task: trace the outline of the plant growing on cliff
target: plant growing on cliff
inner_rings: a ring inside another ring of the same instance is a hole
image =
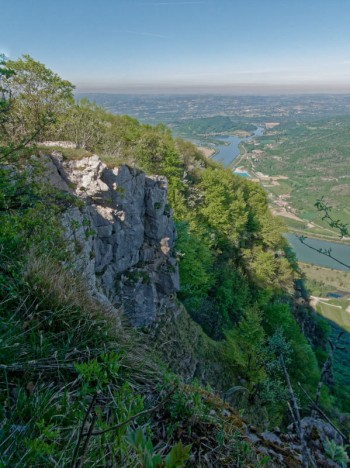
[[[237,367],[239,378],[243,380],[247,383],[247,389],[252,399],[255,392],[255,388],[266,376],[263,366],[264,358],[263,346],[265,341],[265,333],[261,324],[262,320],[261,312],[254,308],[251,308],[246,310],[238,326],[227,334],[227,342],[226,347],[227,359],[232,365]]]
[[[141,465],[146,468],[181,468],[185,463],[188,460],[191,447],[190,445],[184,447],[181,441],[173,446],[168,454],[164,457],[160,454],[156,453],[151,439],[146,437],[141,429],[134,431],[129,431],[126,438],[127,441],[136,453]]]
[[[335,441],[333,440],[326,439],[323,444],[325,451],[326,454],[331,460],[340,465],[341,468],[345,468],[349,465],[350,459],[346,451],[348,447],[347,446],[337,445]]]

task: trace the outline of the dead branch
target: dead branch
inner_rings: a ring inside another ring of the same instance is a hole
[[[310,464],[312,468],[317,468],[310,454],[306,443],[304,431],[301,422],[300,414],[298,404],[291,384],[290,379],[284,360],[282,353],[280,356],[280,362],[284,373],[288,388],[290,396],[291,404],[291,408],[293,416],[294,421],[301,444],[302,448],[302,458],[304,467],[309,467]]]
[[[312,408],[320,414],[336,431],[345,441],[347,439],[345,435],[338,429],[330,419],[320,408],[308,393],[301,385],[298,381],[298,383],[299,388],[303,391],[303,392],[312,404]]]
[[[78,439],[73,456],[72,462],[71,463],[71,467],[73,468],[75,465],[76,460],[80,446],[80,445],[83,435],[84,428],[90,414],[96,402],[96,401],[98,394],[97,392],[93,397],[87,410],[82,424],[79,433]],[[89,431],[90,433],[90,428]]]
[[[88,446],[90,440],[92,435],[93,435],[93,430],[95,423],[97,419],[97,414],[98,413],[94,412],[92,420],[82,449],[82,453],[80,458],[76,463],[75,467],[73,468],[80,468],[83,464],[85,456]]]

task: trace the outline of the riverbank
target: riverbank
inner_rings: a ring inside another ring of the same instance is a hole
[[[309,232],[306,230],[296,228],[291,226],[286,222],[288,228],[288,232],[296,235],[301,236],[319,241],[330,242],[340,245],[350,246],[350,238],[340,239],[336,236],[336,232],[334,235],[319,234],[320,233]],[[283,214],[279,213],[272,213],[279,216],[285,221]],[[305,225],[307,222],[305,220]]]
[[[210,148],[202,146],[197,146],[197,148],[205,157],[209,158],[213,157],[216,153],[216,150],[214,148]]]

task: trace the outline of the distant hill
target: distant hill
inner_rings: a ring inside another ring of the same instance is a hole
[[[176,131],[178,134],[193,135],[191,136],[200,135],[217,134],[229,132],[233,132],[239,130],[248,132],[252,132],[256,129],[255,125],[247,123],[239,123],[232,121],[230,117],[224,116],[216,116],[210,117],[184,120],[176,127]]]

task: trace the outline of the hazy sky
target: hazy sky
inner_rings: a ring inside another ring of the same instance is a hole
[[[330,89],[350,91],[350,0],[4,0],[1,8],[0,49],[12,58],[28,53],[77,85],[79,90],[105,90],[109,91],[188,88],[194,86],[200,89],[229,89],[234,87],[258,90],[300,86],[310,91]]]

